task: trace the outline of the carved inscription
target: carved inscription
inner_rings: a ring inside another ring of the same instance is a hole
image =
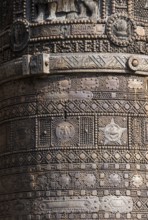
[[[75,133],[75,129],[73,125],[68,122],[64,122],[59,124],[58,125],[56,128],[56,135],[58,139],[62,142],[66,142],[70,140],[70,139],[74,137]]]
[[[69,147],[73,146],[77,146],[78,144],[79,137],[78,136],[79,129],[78,128],[78,120],[76,119],[71,118],[71,120],[65,121],[63,121],[59,118],[54,118],[52,121],[52,137],[51,135],[52,146],[65,146]]]

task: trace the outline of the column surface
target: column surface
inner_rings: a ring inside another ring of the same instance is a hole
[[[103,220],[108,219],[137,220],[148,220],[148,113],[148,14],[148,1],[144,0],[57,0],[0,0],[0,220],[91,220],[96,219]]]

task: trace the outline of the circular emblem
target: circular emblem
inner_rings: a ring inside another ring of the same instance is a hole
[[[131,56],[128,60],[128,67],[132,70],[134,71],[138,70],[138,69],[140,62],[138,58],[137,57]]]
[[[142,176],[141,176],[137,174],[135,175],[134,175],[132,179],[132,183],[135,187],[139,188],[143,183],[143,179]]]
[[[115,44],[121,46],[127,46],[135,39],[136,35],[136,26],[135,22],[128,17],[128,16],[120,14],[117,14],[112,16],[108,19],[107,26],[107,34],[111,41]]]
[[[70,89],[71,85],[71,81],[67,79],[65,79],[60,81],[59,82],[59,86],[60,90],[65,90]]]
[[[29,38],[29,31],[28,24],[26,20],[18,20],[12,25],[11,32],[11,47],[13,51],[19,51],[23,50],[26,46],[28,42]]]
[[[75,129],[73,125],[71,123],[67,122],[63,122],[59,124],[56,128],[56,136],[63,142],[64,140],[64,142],[68,141],[72,138],[74,137],[75,133]]]
[[[58,181],[61,186],[65,187],[69,185],[70,183],[70,179],[69,175],[65,174],[63,174],[58,178],[57,182]]]
[[[114,173],[110,175],[109,180],[110,184],[114,186],[118,186],[121,182],[121,178],[118,174]]]

